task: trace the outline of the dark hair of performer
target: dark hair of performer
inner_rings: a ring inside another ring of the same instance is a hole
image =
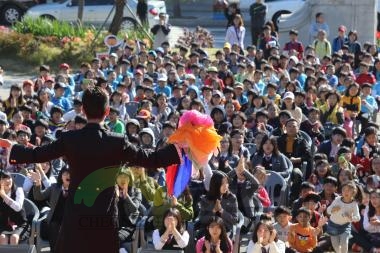
[[[85,90],[83,96],[82,100],[83,104],[83,109],[86,115],[89,120],[103,120],[103,119],[109,112],[109,100],[108,96],[105,91],[98,87],[94,87],[96,88]]]

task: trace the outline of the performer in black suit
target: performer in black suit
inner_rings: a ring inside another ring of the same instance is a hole
[[[114,187],[109,187],[103,191],[102,177],[94,181],[90,187],[100,192],[92,206],[88,206],[83,202],[79,204],[74,203],[74,196],[77,190],[86,190],[77,188],[87,176],[100,169],[125,164],[141,166],[147,168],[165,167],[174,164],[179,164],[181,151],[177,146],[170,145],[156,152],[149,152],[138,148],[126,141],[124,137],[107,131],[101,125],[109,111],[108,97],[101,89],[96,88],[85,91],[82,99],[84,111],[89,122],[82,130],[63,132],[57,140],[48,145],[31,148],[26,148],[20,145],[12,145],[8,140],[0,139],[0,146],[11,148],[9,160],[11,164],[28,163],[39,163],[49,161],[63,156],[67,158],[70,169],[71,181],[62,226],[54,253],[85,252],[89,253],[96,252],[106,252],[114,253],[119,252],[119,244],[117,230],[117,199]]]

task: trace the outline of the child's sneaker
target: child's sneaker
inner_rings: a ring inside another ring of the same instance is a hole
[[[352,251],[355,252],[363,252],[362,246],[361,248],[358,244],[354,243],[352,246]]]

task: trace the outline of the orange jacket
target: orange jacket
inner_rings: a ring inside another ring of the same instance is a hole
[[[305,228],[300,225],[298,223],[290,225],[288,236],[288,239],[290,247],[301,253],[312,252],[312,251],[317,245],[317,237],[315,229],[310,224],[309,226]]]

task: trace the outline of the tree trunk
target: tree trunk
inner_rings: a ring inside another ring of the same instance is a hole
[[[79,0],[78,3],[78,21],[81,25],[82,24],[83,18],[83,14],[84,10],[85,0]]]
[[[115,1],[116,7],[115,14],[113,19],[109,28],[109,32],[112,34],[117,35],[118,31],[119,32],[123,19],[124,7],[126,3],[127,0],[117,0]]]
[[[173,16],[176,18],[182,17],[181,10],[181,6],[180,1],[182,0],[174,0],[173,7]]]

